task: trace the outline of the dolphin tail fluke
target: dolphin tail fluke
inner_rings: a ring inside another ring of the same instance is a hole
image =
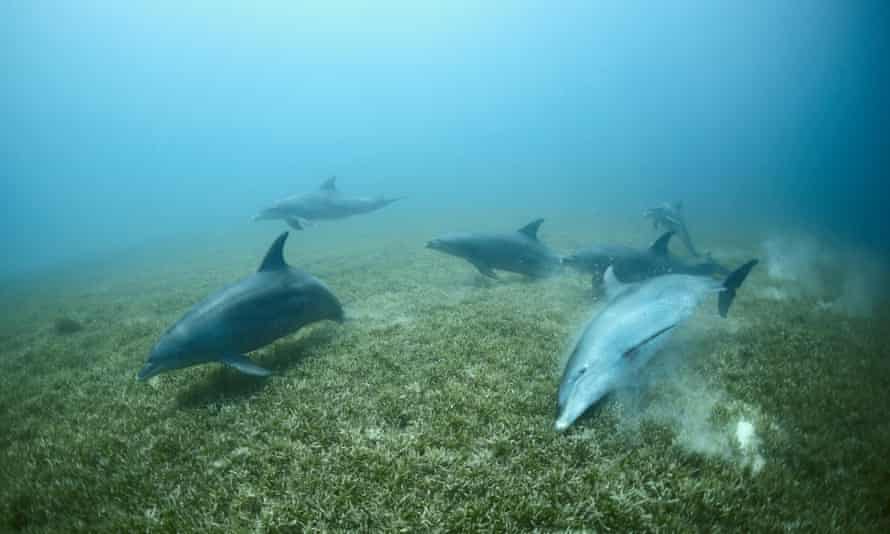
[[[723,290],[719,293],[718,300],[718,311],[721,317],[726,317],[729,309],[735,297],[737,289],[740,287],[750,272],[759,260],[754,259],[745,264],[731,273],[725,280],[723,284]]]
[[[226,356],[222,359],[223,363],[243,373],[254,376],[266,377],[272,374],[270,371],[255,364],[246,357],[242,355],[233,354]]]

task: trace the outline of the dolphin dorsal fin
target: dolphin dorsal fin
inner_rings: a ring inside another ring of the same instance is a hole
[[[522,227],[517,231],[534,240],[537,240],[537,233],[540,226],[545,219],[541,218],[533,221]]]
[[[605,272],[603,276],[603,284],[608,300],[612,300],[619,294],[624,291],[629,284],[622,283],[615,275],[613,265],[610,265]]]
[[[668,248],[669,242],[671,238],[676,232],[670,231],[665,233],[661,236],[651,245],[649,249],[652,254],[659,256],[668,256]]]
[[[320,189],[321,191],[335,192],[337,191],[336,182],[336,176],[332,176],[327,179],[321,184]]]
[[[287,265],[283,257],[283,246],[288,236],[288,232],[284,232],[273,242],[265,256],[258,270],[259,272],[279,270],[287,268]]]

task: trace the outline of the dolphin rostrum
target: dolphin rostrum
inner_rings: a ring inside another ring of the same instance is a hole
[[[561,266],[561,258],[538,240],[537,232],[544,219],[538,219],[514,232],[500,234],[480,233],[461,233],[449,234],[429,241],[426,246],[431,249],[462,258],[471,263],[482,274],[488,277],[497,278],[493,269],[497,269],[522,274],[535,278],[552,274]]]
[[[336,177],[330,177],[317,190],[304,194],[291,196],[278,201],[255,216],[254,221],[261,220],[282,219],[295,230],[302,230],[314,220],[339,219],[355,215],[375,211],[392,203],[402,198],[386,198],[382,196],[373,198],[365,197],[349,197],[341,193],[336,186]]]
[[[609,302],[586,326],[567,363],[559,386],[557,416],[555,427],[558,431],[565,430],[587,410],[641,368],[661,349],[676,327],[690,317],[701,298],[712,293],[718,293],[718,313],[725,318],[738,289],[758,260],[752,260],[730,274],[723,283],[707,277],[676,274],[660,276],[638,284],[622,284],[616,277],[611,267],[605,272],[604,281]]]
[[[597,285],[607,268],[611,265],[618,280],[625,283],[639,282],[649,278],[666,274],[684,274],[704,276],[725,275],[729,273],[727,269],[709,257],[702,261],[694,262],[687,262],[671,254],[668,249],[669,241],[675,233],[671,231],[660,236],[648,249],[642,250],[624,246],[593,246],[579,250],[572,254],[563,258],[563,262],[581,272],[593,275],[593,285]]]
[[[686,224],[682,202],[667,202],[657,207],[648,209],[644,212],[644,217],[652,219],[654,229],[664,228],[665,230],[677,233],[680,238],[691,255],[697,257],[700,255],[693,244]]]
[[[283,246],[289,233],[285,232],[278,237],[271,246],[257,272],[211,295],[197,304],[163,334],[152,350],[147,362],[137,376],[142,381],[163,372],[209,362],[218,361],[249,375],[266,376],[271,373],[251,362],[244,354],[266,345],[297,330],[307,324],[326,319],[342,322],[344,318],[343,310],[338,300],[325,284],[304,271],[287,265],[283,257]]]

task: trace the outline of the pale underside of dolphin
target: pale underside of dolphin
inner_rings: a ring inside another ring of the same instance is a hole
[[[355,215],[374,212],[404,197],[388,198],[382,196],[374,197],[351,197],[342,193],[336,186],[336,177],[330,177],[317,190],[306,193],[285,198],[278,201],[257,215],[254,220],[269,220],[282,219],[295,230],[302,230],[310,225],[312,221],[341,219]]]
[[[707,277],[675,274],[656,277],[641,283],[623,284],[616,277],[611,266],[607,270],[603,280],[609,302],[586,326],[565,367],[559,388],[555,428],[559,431],[565,430],[592,406],[647,364],[663,347],[675,329],[690,317],[701,299],[711,294],[717,294],[719,315],[725,317],[738,289],[758,260],[752,260],[733,272],[722,282]]]

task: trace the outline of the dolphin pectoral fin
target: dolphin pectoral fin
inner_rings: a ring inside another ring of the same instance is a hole
[[[499,278],[493,270],[486,266],[481,266],[483,267],[477,267],[480,273],[485,276],[496,280]]]
[[[471,261],[472,265],[477,268],[480,273],[485,276],[494,279],[499,279],[495,273],[491,268],[491,267],[481,262],[477,261]]]
[[[296,230],[303,230],[309,226],[311,226],[311,222],[308,220],[301,217],[288,217],[284,220],[290,227]]]
[[[631,359],[635,357],[641,351],[644,346],[653,341],[660,336],[668,332],[677,326],[676,322],[654,333],[626,351],[622,355],[624,358]]]
[[[403,200],[408,197],[404,196],[397,196],[399,197],[394,197],[388,198],[384,197],[381,202],[384,206],[387,205],[391,204],[398,201]]]
[[[722,290],[719,294],[718,299],[718,311],[721,317],[725,318],[736,294],[736,290],[740,287],[752,269],[759,261],[755,259],[745,264],[731,273],[724,282]]]
[[[626,289],[630,284],[622,283],[617,277],[614,272],[614,266],[610,265],[603,275],[602,283],[608,300],[612,300]]]
[[[232,354],[222,357],[222,363],[248,375],[264,377],[272,374],[272,372],[255,364],[245,356],[236,354]]]

